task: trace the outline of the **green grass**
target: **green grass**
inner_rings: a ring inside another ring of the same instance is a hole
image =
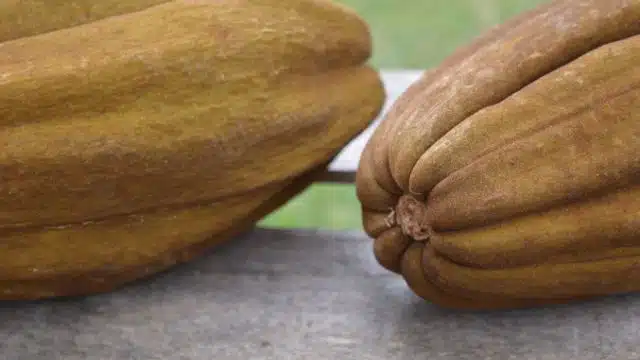
[[[549,0],[342,0],[338,0],[354,9],[370,24],[373,40],[373,56],[370,63],[379,69],[388,68],[401,68],[424,69],[436,66],[457,48],[469,42],[488,28],[499,23],[521,12],[534,7]],[[260,225],[268,227],[295,228],[361,229],[360,209],[353,185],[316,184],[262,221]]]

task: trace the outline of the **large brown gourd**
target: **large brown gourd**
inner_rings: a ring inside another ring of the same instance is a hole
[[[425,73],[393,106],[365,148],[357,176],[357,192],[362,205],[365,230],[375,239],[374,251],[379,263],[402,276],[416,294],[440,306],[463,309],[491,309],[539,306],[583,300],[606,295],[640,291],[640,0],[557,0],[531,10],[495,28],[449,57],[438,67]]]
[[[378,73],[366,64],[372,49],[367,25],[352,11],[327,0],[72,1],[6,1],[0,7],[0,299],[30,299],[104,292],[191,259],[245,229],[307,187],[344,145],[364,129],[375,117],[383,105],[384,91]]]

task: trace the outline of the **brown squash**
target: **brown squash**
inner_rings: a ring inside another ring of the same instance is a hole
[[[446,59],[440,66],[427,72],[400,97],[378,127],[364,150],[356,181],[366,232],[375,239],[374,252],[381,265],[402,275],[414,293],[440,306],[463,309],[497,309],[548,305],[640,290],[640,0],[557,0],[531,10],[491,30]]]
[[[366,128],[382,108],[385,93],[378,73],[366,63],[372,53],[368,25],[351,10],[327,0],[140,1],[124,2],[90,0],[71,2],[83,10],[69,11],[70,2],[33,1],[4,3],[0,8],[0,163],[0,299],[30,299],[104,292],[189,260],[246,229],[307,187],[346,143]],[[38,12],[29,13],[24,2],[50,14],[46,23]],[[5,19],[22,19],[9,24]]]

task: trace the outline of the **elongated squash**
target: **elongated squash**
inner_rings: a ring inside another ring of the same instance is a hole
[[[33,1],[4,3],[0,8],[0,19],[22,19],[0,25],[0,197],[0,299],[28,299],[105,292],[189,260],[247,228],[306,188],[345,144],[367,127],[380,111],[385,96],[379,74],[366,63],[372,53],[368,25],[351,10],[326,0],[138,1],[126,2],[87,0],[72,3],[85,11],[69,11],[70,2]],[[41,12],[27,12],[24,2],[50,14],[49,22],[42,22]]]
[[[640,0],[556,0],[525,13],[489,31],[426,73],[399,98],[367,145],[357,175],[358,196],[362,205],[365,230],[375,240],[374,251],[381,265],[402,275],[410,287],[422,297],[447,308],[479,309],[541,306],[640,290]]]

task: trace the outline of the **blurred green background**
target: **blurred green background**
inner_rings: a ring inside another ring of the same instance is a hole
[[[549,0],[335,0],[354,8],[369,24],[373,38],[373,56],[370,63],[379,69],[417,69],[421,70],[436,66],[457,48],[469,42],[483,31],[521,12],[532,8]],[[318,228],[342,230],[362,228],[359,203],[356,197],[354,185],[344,184],[315,184],[283,207],[263,220],[260,225],[266,227],[295,228]]]

